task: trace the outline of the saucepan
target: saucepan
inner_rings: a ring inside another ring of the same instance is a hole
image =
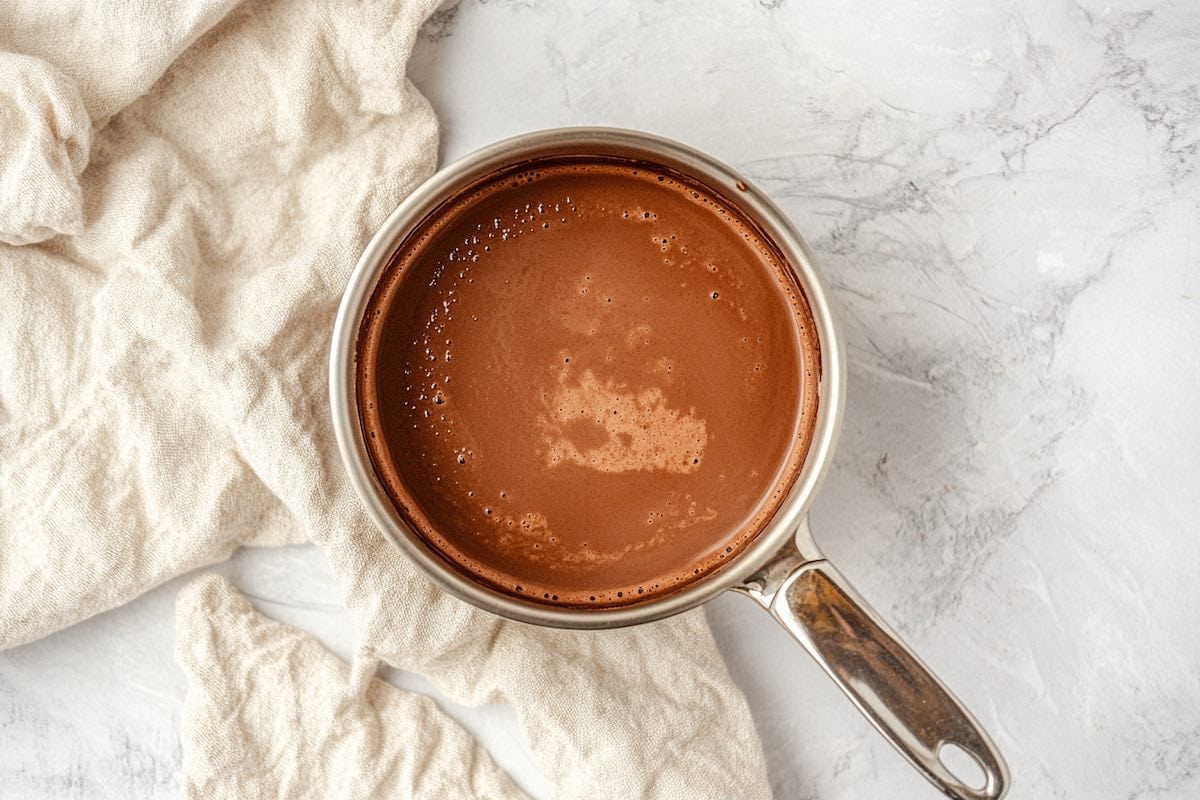
[[[1006,764],[986,732],[963,705],[878,616],[817,547],[806,517],[831,462],[843,412],[846,387],[845,355],[830,296],[809,247],[776,205],[749,181],[724,164],[685,145],[640,132],[602,128],[570,128],[525,134],[488,146],[440,170],[414,192],[393,212],[367,245],[349,281],[334,326],[330,362],[330,396],[336,439],[351,481],[379,529],[442,589],[483,609],[524,623],[574,629],[612,628],[650,622],[691,609],[729,589],[749,597],[789,631],[879,732],[915,767],[948,796],[965,800],[996,800],[1005,794],[1010,780]],[[803,468],[778,512],[753,543],[717,571],[675,593],[630,606],[593,609],[550,607],[503,594],[456,571],[406,525],[373,472],[358,414],[355,395],[356,339],[364,311],[378,280],[407,233],[463,187],[498,170],[530,160],[573,155],[623,158],[658,164],[700,181],[750,218],[785,257],[810,306],[820,345],[819,402],[813,437]],[[965,755],[981,775],[974,781],[962,778]]]

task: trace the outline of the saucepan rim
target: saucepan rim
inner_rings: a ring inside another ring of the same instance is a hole
[[[384,222],[366,246],[349,279],[335,321],[330,349],[329,381],[332,421],[338,448],[350,480],[377,528],[440,588],[476,606],[511,619],[544,626],[581,629],[612,628],[648,622],[688,610],[747,580],[787,543],[803,520],[825,475],[835,447],[844,407],[845,357],[829,297],[810,250],[783,212],[745,177],[705,153],[675,141],[639,131],[602,127],[575,127],[544,130],[519,135],[488,145],[440,169],[409,195]],[[595,609],[548,606],[511,597],[475,582],[452,567],[405,524],[376,476],[369,457],[357,411],[355,377],[356,342],[360,321],[381,273],[407,234],[444,200],[474,180],[499,169],[533,159],[564,154],[630,157],[664,165],[700,181],[740,208],[766,234],[784,256],[806,295],[819,339],[821,365],[817,415],[809,451],[793,487],[766,528],[724,567],[675,593],[628,606]]]

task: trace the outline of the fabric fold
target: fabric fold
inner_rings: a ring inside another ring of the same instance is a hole
[[[87,164],[93,128],[101,128],[116,113],[147,92],[179,55],[215,24],[240,0],[190,0],[178,3],[157,4],[68,0],[51,4],[11,2],[0,5],[0,242],[17,245],[41,242],[56,236],[79,234],[83,224],[82,190],[77,179]]]
[[[92,137],[91,121],[75,83],[50,64],[35,57],[0,51],[0,234],[0,242],[19,246],[43,241],[57,235],[79,233],[83,224],[83,204],[79,178],[88,160]]]
[[[372,798],[395,797],[436,799],[458,797],[506,800],[525,796],[481,748],[428,697],[401,691],[373,677],[377,661],[361,658],[348,667],[308,635],[262,616],[223,578],[206,574],[188,584],[177,597],[177,660],[189,679],[182,724],[185,795],[190,798]]]
[[[58,0],[52,3],[11,0],[0,5],[0,49],[23,54],[51,64],[77,86],[89,117],[100,128],[114,115],[147,92],[184,51],[231,12],[243,0],[183,0],[171,3],[128,2],[124,0]]]

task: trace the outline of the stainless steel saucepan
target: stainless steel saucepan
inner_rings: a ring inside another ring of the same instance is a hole
[[[967,800],[996,800],[1006,793],[1010,778],[1004,761],[981,725],[900,640],[817,548],[806,518],[832,457],[844,406],[845,358],[829,295],[810,250],[779,209],[768,198],[730,168],[687,146],[643,133],[605,128],[570,128],[526,134],[488,146],[438,171],[395,210],[367,245],[348,283],[333,331],[330,366],[331,407],[338,444],[352,482],[378,527],[442,589],[488,611],[530,624],[577,629],[611,628],[649,622],[688,610],[729,589],[747,595],[786,628],[887,740],[947,796]],[[811,307],[820,346],[819,406],[813,441],[798,479],[768,527],[726,566],[676,593],[631,606],[593,610],[546,606],[497,592],[456,571],[403,522],[372,470],[357,412],[355,381],[356,339],[364,309],[386,265],[410,230],[463,187],[500,169],[531,160],[567,155],[618,157],[659,164],[700,181],[752,219],[785,256]],[[969,785],[947,767],[944,758],[957,748],[966,753],[983,774],[977,785]]]

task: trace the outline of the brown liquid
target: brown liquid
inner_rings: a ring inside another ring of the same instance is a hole
[[[375,470],[404,519],[446,560],[473,579],[532,602],[590,607],[636,604],[680,589],[729,563],[767,524],[800,471],[815,419],[819,360],[808,306],[776,251],[727,201],[682,176],[647,164],[591,158],[540,163],[486,179],[438,209],[403,243],[370,302],[358,344],[358,409]]]

